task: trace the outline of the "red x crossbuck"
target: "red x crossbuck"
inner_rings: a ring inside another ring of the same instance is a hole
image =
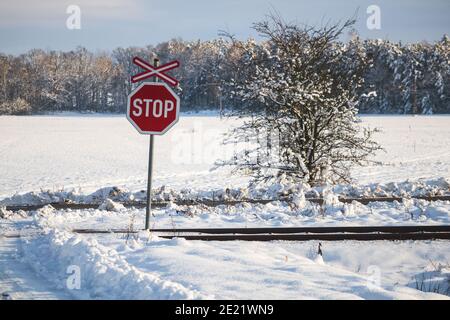
[[[150,77],[155,76],[163,80],[168,83],[174,87],[178,85],[178,81],[170,76],[164,73],[175,68],[179,66],[179,61],[173,61],[165,64],[158,67],[154,67],[138,57],[134,57],[133,62],[134,63],[139,66],[146,70],[146,71],[140,73],[132,76],[131,81],[134,83],[146,79]]]

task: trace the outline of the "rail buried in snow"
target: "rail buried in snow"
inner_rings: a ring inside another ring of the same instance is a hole
[[[416,226],[353,226],[331,227],[280,227],[270,228],[266,227],[258,228],[194,228],[172,229],[150,229],[149,232],[159,237],[168,239],[177,238],[184,238],[188,240],[215,241],[232,241],[236,240],[245,241],[273,241],[277,240],[294,241],[308,241],[312,240],[333,241],[354,240],[359,241],[396,240],[400,241],[409,240],[450,240],[450,225],[418,225]],[[133,234],[144,230],[112,229],[73,229],[72,233],[87,234]],[[38,236],[43,233],[35,230],[31,232],[17,233],[6,233],[0,236],[8,238],[13,238],[34,236]]]
[[[244,241],[272,241],[276,240],[295,241],[308,241],[312,240],[333,241],[353,240],[362,241],[389,240],[436,240],[441,239],[446,240],[450,240],[450,233],[444,232],[446,233],[406,233],[392,234],[372,233],[348,234],[350,233],[327,234],[260,234],[244,235],[240,234],[228,235],[208,235],[204,234],[198,235],[161,235],[160,237],[169,239],[177,237],[189,240],[216,241],[233,241],[237,240]]]
[[[231,241],[235,240],[248,241],[271,241],[275,240],[298,241],[320,240],[329,241],[355,240],[360,241],[391,240],[433,240],[437,239],[450,240],[450,225],[442,225],[438,226],[360,226],[338,227],[310,227],[266,228],[199,228],[177,229],[152,229],[148,231],[162,238],[184,238],[188,240],[217,241]],[[89,229],[76,229],[72,232],[85,234],[94,233],[134,233],[139,232],[122,229],[101,230]]]
[[[309,233],[372,233],[376,232],[383,233],[406,233],[429,232],[450,232],[450,225],[418,225],[416,226],[352,226],[330,227],[270,227],[248,228],[181,228],[171,229],[167,228],[163,229],[150,229],[149,232],[162,233],[194,233],[217,234],[276,234]],[[93,233],[97,232],[102,233],[126,233],[130,230],[122,229],[97,230],[95,229],[74,229],[73,232],[80,233]]]
[[[177,205],[204,205],[214,207],[212,206],[225,205],[236,205],[242,203],[254,203],[265,204],[276,201],[289,201],[288,197],[282,197],[278,199],[254,199],[232,200],[211,200],[207,199],[189,200],[177,200],[171,201]],[[71,209],[75,210],[80,209],[96,209],[101,203],[71,203],[59,202],[57,203],[46,203],[35,205],[14,205],[6,206],[6,210],[13,211],[20,211],[18,210],[30,211],[37,210],[47,205],[51,205],[56,209]],[[367,204],[371,202],[386,202],[403,201],[403,197],[369,197],[367,198],[339,198],[339,201],[343,203],[350,203],[354,201],[359,202],[363,204]],[[440,196],[421,196],[411,197],[411,199],[416,199],[430,201],[450,201],[450,195],[444,195]],[[147,204],[144,202],[118,202],[127,207],[144,208]],[[168,205],[170,202],[162,201],[152,201],[152,208],[162,208]],[[314,203],[323,204],[323,198],[306,198],[306,200]]]

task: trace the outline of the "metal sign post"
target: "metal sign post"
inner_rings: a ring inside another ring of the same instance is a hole
[[[147,198],[146,213],[145,228],[147,231],[150,227],[151,204],[152,200],[151,199],[152,178],[153,162],[153,157],[154,139],[154,135],[150,135],[149,148],[149,154],[148,169],[147,190]]]
[[[154,135],[150,133],[149,142],[149,150],[148,169],[147,190],[147,199],[146,212],[145,229],[148,230],[150,229],[151,203],[152,201],[151,197],[152,193],[151,194],[152,182],[153,160],[154,139]],[[158,67],[159,61],[156,57],[154,60],[154,65],[155,69]],[[159,82],[157,78],[155,78],[155,82]]]

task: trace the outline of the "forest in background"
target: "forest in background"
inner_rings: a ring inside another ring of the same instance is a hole
[[[31,114],[63,111],[86,112],[125,112],[127,97],[136,85],[131,83],[130,77],[142,71],[132,63],[132,57],[138,56],[149,61],[156,57],[163,63],[176,59],[182,65],[169,73],[181,82],[177,90],[181,98],[182,111],[193,111],[209,109],[239,109],[240,101],[233,97],[233,93],[228,84],[233,82],[235,77],[245,74],[243,59],[252,59],[239,50],[243,47],[264,47],[264,41],[247,40],[243,41],[225,37],[207,41],[187,41],[175,39],[154,46],[118,48],[110,52],[91,52],[82,47],[66,52],[35,49],[19,55],[0,54],[0,114]],[[360,96],[357,106],[360,113],[383,114],[450,114],[450,39],[445,34],[440,41],[403,44],[382,40],[362,40],[355,36],[347,42],[336,42],[336,50],[345,50],[347,60],[335,62],[342,68],[349,68],[349,75],[353,67],[352,61],[364,61],[363,84],[358,88]]]

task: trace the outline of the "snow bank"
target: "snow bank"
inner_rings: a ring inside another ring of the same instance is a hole
[[[106,199],[110,199],[114,201],[127,202],[140,199],[139,197],[136,199],[133,193],[126,189],[115,186],[109,187],[110,186],[101,188],[90,194],[83,194],[81,189],[42,190],[39,192],[30,192],[22,194],[16,194],[0,201],[0,205],[34,205],[56,203],[93,203],[102,204]]]
[[[422,179],[408,180],[401,182],[379,183],[373,183],[365,185],[350,184],[344,185],[339,185],[334,187],[334,192],[347,196],[358,197],[403,197],[426,196],[450,195],[450,182],[449,178],[440,177],[442,178],[428,179]]]
[[[114,201],[110,199],[106,199],[99,207],[98,209],[103,210],[119,212],[122,210],[126,209],[125,208],[122,204],[115,202]]]
[[[411,287],[418,290],[425,292],[429,292],[447,295],[450,296],[450,264],[444,264],[446,265],[440,264],[434,265],[432,264],[426,271],[419,274],[415,276],[413,281],[408,285]]]
[[[49,204],[33,212],[32,213],[32,214],[35,218],[40,217],[47,217],[53,215],[55,212],[55,208]]]
[[[222,205],[210,207],[203,205],[177,205],[171,202],[164,208],[156,208],[152,211],[153,215],[151,224],[151,228],[167,228],[230,227],[292,227],[297,226],[380,225],[423,225],[450,224],[450,201],[437,201],[429,202],[424,200],[408,199],[404,202],[375,202],[365,205],[355,201],[348,203],[337,202],[326,205],[322,205],[306,201],[300,195],[291,202],[275,201],[265,204],[244,202],[233,205]],[[48,214],[43,214],[42,210],[32,213],[35,223],[40,227],[48,227],[68,230],[83,228],[116,229],[140,228],[144,226],[145,208],[127,208],[117,211],[110,211],[95,209],[55,210]]]
[[[161,239],[149,242],[139,239],[135,242],[129,240],[128,244],[114,236],[109,235],[98,238],[101,244],[116,251],[130,263],[144,271],[155,271],[176,282],[190,285],[202,292],[210,294],[219,299],[446,299],[446,296],[422,292],[410,287],[396,277],[391,282],[385,276],[384,262],[389,263],[390,258],[399,256],[398,252],[393,255],[383,255],[387,248],[399,249],[394,242],[370,242],[362,244],[350,241],[338,242],[322,242],[323,258],[317,254],[317,241],[302,242],[288,241],[261,242],[241,241],[222,242],[218,241],[189,241],[182,239]],[[363,264],[375,254],[379,255],[375,262],[355,272],[356,268],[346,268],[335,264],[336,255],[343,251],[342,260],[354,260],[359,264]],[[414,259],[415,253],[407,256],[407,264],[415,275],[421,269]],[[404,264],[396,264],[389,269],[397,276],[399,266],[405,269]],[[364,256],[354,251],[354,244],[365,249]],[[447,243],[435,243],[433,247],[448,248]],[[374,266],[381,272],[378,279]],[[431,244],[424,249],[429,252]]]
[[[94,239],[89,239],[74,235],[68,232],[53,230],[47,232],[43,236],[30,240],[24,240],[22,247],[25,261],[31,265],[36,271],[60,288],[66,288],[66,282],[71,274],[66,272],[74,266],[80,268],[81,285],[79,290],[75,289],[70,291],[75,297],[83,299],[195,299],[207,298],[196,291],[187,288],[180,284],[162,279],[152,273],[140,271],[122,258],[115,250],[102,246]]]
[[[6,219],[11,220],[22,219],[28,217],[28,213],[22,210],[14,211],[7,210],[6,207],[1,207],[0,205],[0,219]]]
[[[189,201],[204,200],[220,201],[254,199],[291,199],[298,205],[298,201],[302,202],[302,197],[311,198],[324,197],[333,202],[339,197],[403,197],[407,198],[421,196],[450,195],[450,180],[446,178],[437,179],[427,179],[409,180],[398,183],[393,182],[384,184],[374,183],[366,185],[346,184],[331,186],[322,186],[312,187],[306,184],[283,179],[272,180],[264,183],[250,183],[247,188],[240,187],[236,188],[228,187],[206,190],[191,188],[184,188],[180,190],[172,189],[164,185],[152,191],[153,201],[164,201],[185,200]],[[145,190],[134,192],[122,187],[108,186],[100,189],[90,194],[83,194],[80,189],[33,192],[13,195],[0,201],[0,206],[15,205],[33,205],[53,203],[88,203],[101,204],[108,199],[117,202],[124,202],[128,203],[146,201],[146,194]]]
[[[56,191],[46,190],[42,190],[39,192],[35,192],[35,191],[22,194],[14,194],[13,196],[5,198],[0,201],[0,204],[5,206],[12,205],[36,205],[43,204],[64,202],[65,199],[69,200],[77,197],[77,192],[74,190],[66,191],[62,190]]]
[[[7,211],[5,207],[0,207],[0,218],[3,219],[7,219],[13,216],[13,212],[8,210]]]

